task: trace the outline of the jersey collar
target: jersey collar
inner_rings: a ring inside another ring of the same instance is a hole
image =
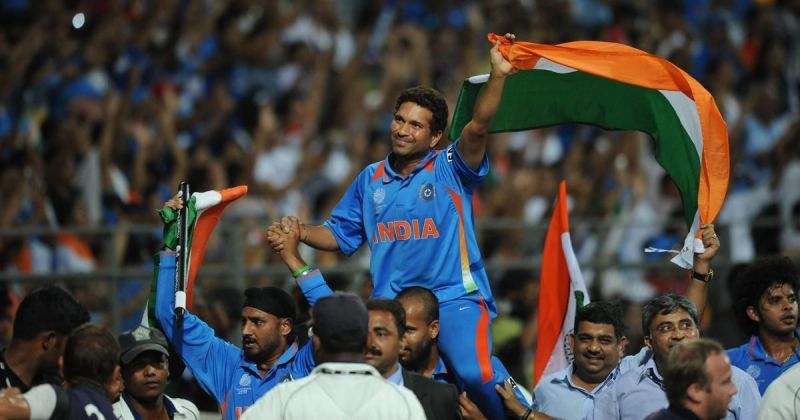
[[[382,178],[384,183],[388,183],[394,178],[403,178],[393,170],[390,163],[395,153],[391,152],[385,157],[383,165],[384,169]],[[428,153],[415,167],[411,174],[417,173],[424,168],[427,169],[432,170],[433,160],[441,150],[434,149],[430,149]]]
[[[778,361],[767,354],[761,342],[759,337],[756,335],[752,335],[749,344],[748,354],[749,358],[753,361],[761,361],[774,364],[780,366],[782,365]],[[797,349],[794,356],[800,358],[800,348]],[[800,340],[800,333],[795,329],[795,336]]]

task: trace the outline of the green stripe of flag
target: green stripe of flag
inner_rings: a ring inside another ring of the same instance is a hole
[[[684,128],[673,106],[659,90],[639,87],[595,76],[578,71],[567,73],[558,73],[546,70],[524,70],[508,77],[499,109],[494,118],[490,129],[491,133],[525,130],[546,127],[566,123],[580,123],[593,125],[609,130],[629,130],[640,131],[650,135],[655,142],[655,158],[677,185],[682,197],[685,221],[690,228],[696,213],[700,171],[700,158],[690,136]],[[455,140],[472,117],[472,110],[486,82],[474,83],[467,79],[463,84],[456,106],[450,130],[450,138]]]

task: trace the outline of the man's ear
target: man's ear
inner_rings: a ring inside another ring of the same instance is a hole
[[[755,322],[760,322],[760,316],[758,312],[755,307],[749,305],[746,309],[746,314],[748,318]]]
[[[41,344],[42,350],[46,352],[48,351],[57,345],[57,336],[55,331],[46,331],[39,333],[39,339],[41,340]]]
[[[437,339],[440,331],[440,325],[439,320],[433,320],[429,325],[429,333],[431,338],[433,339]]]
[[[703,388],[697,384],[690,384],[686,391],[686,398],[690,401],[697,403],[702,403],[705,399],[706,392]]]
[[[288,318],[285,318],[281,319],[280,331],[281,335],[286,336],[287,336],[292,332],[293,328],[293,322]]]
[[[648,335],[647,335],[643,337],[644,344],[652,351],[653,349],[652,341],[650,336]]]
[[[626,336],[621,336],[618,341],[618,350],[620,358],[624,357],[625,355],[625,351],[627,347],[628,343],[628,340]]]
[[[440,131],[435,134],[432,135],[431,139],[430,148],[434,148],[440,142],[444,135],[444,131]]]

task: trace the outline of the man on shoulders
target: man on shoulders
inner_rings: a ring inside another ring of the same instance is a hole
[[[792,261],[784,255],[760,259],[745,268],[740,276],[735,289],[734,309],[741,325],[751,336],[749,341],[738,347],[727,350],[733,365],[745,371],[753,377],[759,386],[759,391],[763,394],[771,382],[800,361],[800,335],[798,335],[798,308],[797,297],[800,281],[797,269]]]
[[[419,420],[426,418],[421,404],[410,390],[384,379],[374,367],[363,362],[367,345],[369,315],[364,305],[356,295],[345,293],[335,293],[319,300],[313,308],[313,323],[311,337],[319,364],[308,377],[296,381],[284,383],[276,387],[243,414],[242,420],[259,419],[312,419],[321,418],[334,420],[343,419],[368,420],[376,419]]]
[[[670,408],[663,409],[648,416],[645,420],[720,420],[726,416],[729,403],[737,391],[736,386],[732,380],[732,369],[728,358],[720,344],[712,340],[698,339],[678,344],[670,352],[664,374],[664,383]]]

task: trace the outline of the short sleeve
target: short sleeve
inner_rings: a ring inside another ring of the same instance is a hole
[[[463,159],[458,150],[458,140],[445,150],[444,155],[448,162],[452,162],[455,173],[461,181],[464,187],[468,192],[472,192],[489,172],[490,167],[487,154],[485,154],[478,168],[476,169],[471,168]]]
[[[364,181],[367,172],[365,169],[352,183],[331,213],[330,218],[323,223],[332,233],[341,251],[350,257],[361,245],[366,240],[363,224],[363,207],[362,209]]]

